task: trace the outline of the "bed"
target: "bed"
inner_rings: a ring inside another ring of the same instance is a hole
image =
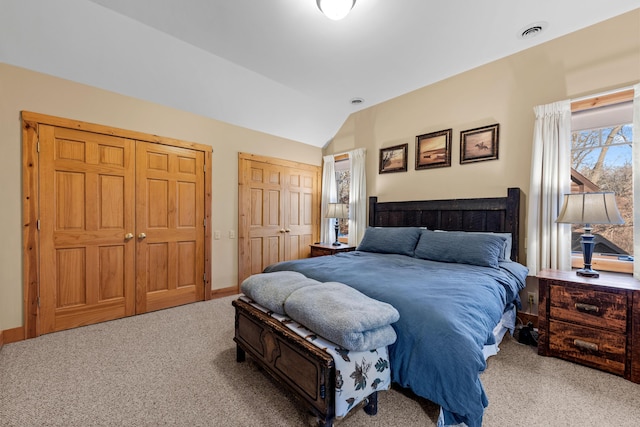
[[[397,342],[389,347],[392,381],[441,406],[439,425],[463,425],[479,427],[488,400],[480,380],[480,374],[486,367],[486,357],[496,352],[487,349],[495,348],[505,330],[514,328],[516,306],[520,305],[518,293],[525,285],[527,269],[518,263],[520,189],[508,188],[507,197],[399,202],[378,202],[374,196],[369,200],[369,227],[356,251],[329,256],[282,262],[268,266],[265,272],[296,271],[321,282],[335,281],[344,283],[373,298],[393,305],[400,312],[400,320],[393,325],[398,337]]]

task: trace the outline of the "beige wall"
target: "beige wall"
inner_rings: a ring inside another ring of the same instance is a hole
[[[463,197],[506,196],[506,187],[516,186],[528,194],[534,119],[533,106],[584,96],[631,85],[640,81],[640,9],[469,71],[353,114],[346,122],[325,150],[325,154],[334,154],[362,147],[367,148],[367,194],[379,196],[380,201]],[[460,131],[494,123],[500,123],[499,160],[459,165]],[[453,128],[452,167],[415,171],[415,136],[449,128]],[[409,143],[408,169],[407,173],[378,174],[379,148]],[[521,230],[526,232],[523,220]]]
[[[382,201],[426,198],[477,197],[505,195],[507,186],[518,186],[526,193],[528,189],[534,116],[533,106],[582,96],[631,85],[640,81],[640,9],[458,75],[351,115],[326,148],[324,154],[334,154],[361,147],[367,148],[367,191],[369,195],[377,195]],[[459,165],[460,131],[495,123],[500,123],[499,160]],[[415,136],[449,128],[453,128],[452,167],[415,171]],[[409,143],[408,172],[378,175],[379,148]]]
[[[213,146],[212,181],[212,229],[221,231],[221,240],[212,240],[212,285],[214,289],[235,286],[237,279],[237,239],[229,239],[229,230],[237,231],[237,152],[244,152],[281,158],[316,165],[321,165],[321,149],[312,146],[249,130],[192,114],[4,64],[0,64],[0,145],[2,152],[0,159],[1,204],[0,209],[0,235],[2,239],[0,246],[0,331],[22,326],[22,296],[21,183],[21,156],[20,111],[24,110],[159,135]]]

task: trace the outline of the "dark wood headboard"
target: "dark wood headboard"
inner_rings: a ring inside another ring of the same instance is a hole
[[[512,234],[512,248],[511,259],[518,262],[520,203],[521,190],[517,188],[508,188],[507,197],[459,199],[389,202],[378,202],[375,196],[369,198],[369,226],[381,227],[390,226],[411,226],[426,227],[432,230],[508,232]]]

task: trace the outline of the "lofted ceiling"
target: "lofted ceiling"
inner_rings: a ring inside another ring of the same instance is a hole
[[[351,113],[428,85],[451,76],[640,7],[640,0],[490,0],[480,1],[458,0],[358,0],[349,15],[341,21],[331,21],[319,12],[314,0],[55,0],[0,0],[0,61],[188,111],[222,121],[320,147],[330,141]],[[541,23],[545,30],[530,38],[518,37],[526,28]],[[352,98],[363,98],[364,102],[354,105]]]

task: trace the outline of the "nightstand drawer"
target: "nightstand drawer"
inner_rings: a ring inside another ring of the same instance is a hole
[[[619,375],[624,375],[625,371],[626,339],[625,335],[555,321],[551,321],[549,325],[549,349],[553,355],[576,361]]]
[[[627,293],[616,293],[577,288],[564,285],[551,284],[550,289],[550,318],[558,319],[593,327],[602,328],[623,333],[627,330]]]

